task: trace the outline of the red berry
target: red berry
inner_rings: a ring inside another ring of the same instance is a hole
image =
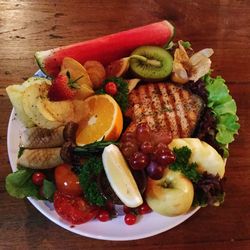
[[[32,181],[35,185],[40,186],[44,185],[43,184],[43,182],[46,176],[41,172],[35,172],[32,176]]]
[[[127,225],[132,225],[136,223],[136,220],[137,218],[135,214],[134,214],[129,213],[125,215],[124,220]]]
[[[48,93],[49,98],[53,101],[58,101],[71,99],[74,97],[75,93],[75,89],[76,88],[72,87],[72,84],[69,79],[68,76],[64,75],[58,75],[53,81]]]
[[[144,203],[138,207],[137,210],[140,215],[147,214],[145,213],[150,213],[152,210],[148,205],[147,203]]]
[[[108,221],[109,219],[110,221],[110,215],[108,211],[106,210],[100,210],[100,211],[97,217],[99,221],[104,222]]]
[[[105,86],[105,92],[110,95],[112,96],[116,95],[118,90],[117,87],[116,83],[112,82],[108,82]]]

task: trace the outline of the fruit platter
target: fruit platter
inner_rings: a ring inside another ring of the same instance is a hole
[[[238,122],[236,103],[231,95],[224,79],[220,76],[213,76],[211,58],[214,52],[212,48],[205,48],[199,51],[194,50],[195,45],[188,41],[174,41],[174,27],[165,20],[144,26],[83,42],[35,53],[35,59],[40,69],[31,77],[22,83],[8,86],[6,90],[13,107],[9,122],[8,133],[8,150],[10,162],[13,172],[6,177],[6,190],[11,196],[22,199],[27,197],[34,206],[48,218],[60,226],[73,232],[88,237],[107,240],[133,240],[155,235],[175,227],[206,206],[219,206],[223,203],[226,191],[223,186],[226,167],[226,160],[229,156],[229,144],[233,142],[240,126]]]

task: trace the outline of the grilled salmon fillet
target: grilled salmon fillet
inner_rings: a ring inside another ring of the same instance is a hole
[[[191,137],[192,134],[200,117],[200,115],[204,107],[204,102],[200,97],[181,87],[170,83],[151,83],[142,85],[132,91],[129,95],[129,106],[126,112],[126,115],[133,120],[127,129],[127,131],[133,131],[138,124],[143,123],[147,123],[152,130],[162,130],[169,131],[173,138],[182,138]]]

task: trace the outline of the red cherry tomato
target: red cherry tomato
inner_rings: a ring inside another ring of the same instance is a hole
[[[97,216],[98,212],[98,208],[87,203],[83,198],[79,197],[71,197],[64,194],[58,191],[56,191],[54,195],[54,206],[56,211],[60,217],[73,224],[81,224],[93,219]]]
[[[81,195],[83,191],[80,185],[78,176],[71,170],[71,166],[67,164],[62,164],[58,166],[57,166],[55,170],[55,179],[57,190],[65,194],[73,196],[79,196]]]
[[[104,222],[108,221],[109,219],[110,221],[110,215],[108,211],[106,210],[101,210],[98,215],[97,217],[99,221]]]
[[[116,95],[118,90],[117,87],[116,83],[112,82],[108,82],[105,86],[105,92],[110,95],[112,96]]]
[[[128,213],[130,214],[126,214],[124,218],[124,220],[127,225],[132,225],[136,223],[136,220],[137,218],[135,214]]]
[[[32,181],[35,185],[40,186],[44,185],[43,184],[43,182],[46,177],[44,173],[40,172],[35,172],[32,176]]]
[[[138,207],[137,210],[140,215],[147,214],[145,213],[150,213],[152,210],[148,205],[147,203],[144,203]]]

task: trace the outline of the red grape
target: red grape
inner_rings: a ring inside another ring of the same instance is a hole
[[[152,160],[148,166],[147,166],[146,170],[149,177],[155,180],[158,180],[162,178],[164,171],[165,168],[162,166],[153,161]]]
[[[142,123],[138,125],[137,124],[136,133],[136,139],[141,143],[145,141],[150,141],[151,139],[151,131],[149,127],[146,123]]]
[[[153,151],[153,146],[151,142],[149,141],[145,141],[141,144],[140,148],[143,153],[148,154],[152,153]]]
[[[122,142],[121,150],[123,154],[125,157],[126,158],[128,159],[131,155],[138,151],[138,147],[136,143],[131,141],[127,141],[123,143]]]
[[[145,154],[141,152],[135,152],[131,157],[129,162],[131,167],[136,170],[142,169],[146,167],[149,163],[149,157]]]
[[[174,162],[175,160],[175,156],[171,150],[167,148],[166,149],[162,148],[163,149],[158,149],[154,152],[155,158],[157,162],[158,163],[165,166],[170,164]]]
[[[170,132],[163,130],[159,130],[161,131],[155,131],[152,133],[151,134],[152,142],[155,144],[163,143],[165,144],[169,144],[172,140],[172,136]]]
[[[121,140],[123,142],[132,141],[136,141],[136,137],[135,132],[125,132],[122,137]]]

